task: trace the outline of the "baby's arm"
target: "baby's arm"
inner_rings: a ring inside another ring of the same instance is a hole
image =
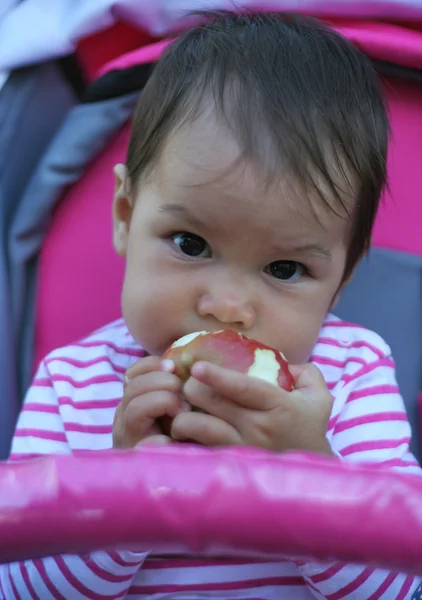
[[[421,469],[409,449],[411,433],[403,402],[397,386],[394,365],[391,356],[384,356],[366,365],[348,380],[341,393],[337,396],[328,430],[332,448],[345,460],[356,462],[377,462],[381,468],[393,469],[406,473],[421,474]],[[327,564],[297,563],[315,597],[330,600],[410,600],[416,589],[420,584],[420,578],[393,573],[381,570],[337,563]]]
[[[5,600],[30,599],[40,598],[48,600],[103,598],[109,600],[125,597],[135,575],[142,564],[146,554],[131,552],[109,552],[100,551],[85,555],[64,555],[34,560],[22,561],[0,566],[0,597]],[[29,456],[49,454],[72,454],[72,449],[69,445],[54,386],[46,366],[42,364],[28,393],[18,423],[12,446],[11,460],[25,459]]]

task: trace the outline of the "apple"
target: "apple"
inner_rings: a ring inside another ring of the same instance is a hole
[[[292,391],[294,387],[294,379],[290,372],[287,361],[281,352],[233,330],[226,329],[220,331],[212,332],[202,331],[189,334],[184,336],[173,343],[164,354],[162,358],[174,360],[175,366],[175,373],[182,381],[186,381],[190,376],[190,370],[195,362],[204,361],[254,377],[259,378],[288,391]],[[164,433],[168,434],[171,428],[171,418],[163,418],[161,422]]]

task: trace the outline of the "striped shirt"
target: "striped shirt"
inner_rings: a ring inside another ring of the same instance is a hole
[[[334,600],[409,600],[421,582],[417,578],[370,568],[343,564],[240,559],[216,560],[191,557],[170,559],[145,553],[97,551],[87,556],[65,555],[13,563],[0,567],[0,589],[5,600],[99,599],[106,600],[122,598],[140,599],[279,600],[308,600],[315,598]],[[115,410],[122,397],[124,374],[130,365],[145,354],[132,338],[123,321],[119,320],[96,332],[84,340],[53,352],[42,362],[26,398],[17,426],[12,446],[11,460],[46,454],[70,454],[74,451],[109,449],[112,445],[112,425]],[[321,370],[334,399],[327,435],[334,451],[348,461],[372,461],[405,472],[420,473],[419,465],[409,451],[410,428],[396,382],[394,364],[389,347],[378,335],[361,327],[346,323],[329,314],[322,328],[311,359]]]

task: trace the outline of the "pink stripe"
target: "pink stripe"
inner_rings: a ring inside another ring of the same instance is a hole
[[[392,449],[397,448],[404,444],[408,445],[410,442],[410,437],[405,437],[397,440],[368,440],[360,442],[350,445],[343,449],[341,451],[342,456],[347,456],[352,454],[361,452],[368,451],[387,449]]]
[[[67,443],[67,438],[63,432],[56,432],[52,431],[40,430],[32,428],[24,428],[18,429],[15,433],[15,437],[21,438],[30,437],[34,437],[40,439],[44,439],[52,441],[64,442]]]
[[[122,398],[115,398],[100,400],[85,400],[75,401],[72,397],[60,396],[58,398],[58,402],[60,406],[70,406],[75,409],[78,410],[104,409],[115,408],[120,404]]]
[[[309,578],[306,582],[309,589],[314,590],[316,593],[317,597],[321,596],[321,592],[319,591],[318,587],[314,585],[310,579]]]
[[[95,335],[108,331],[115,329],[118,333],[122,329],[127,331],[127,329],[123,319],[119,319],[119,320],[107,324],[102,327],[101,327],[94,332],[94,336]]]
[[[379,349],[368,342],[362,340],[358,340],[354,341],[349,345],[347,345],[338,340],[334,338],[322,337],[317,339],[317,344],[321,344],[333,346],[345,350],[350,351],[350,349],[365,348],[370,350],[377,356],[381,359],[384,357],[384,353]]]
[[[419,464],[416,460],[412,461],[404,461],[403,459],[399,458],[392,458],[394,459],[389,459],[380,463],[377,463],[385,467],[390,467],[411,468],[417,467],[419,470],[420,466]]]
[[[341,413],[338,413],[338,414],[330,418],[327,428],[327,432],[331,431],[335,426],[338,420],[341,415]]]
[[[83,341],[78,343],[72,344],[72,346],[88,348],[93,348],[98,347],[105,346],[113,350],[117,353],[140,358],[146,355],[145,351],[142,348],[136,349],[124,347],[119,347],[111,342],[106,340],[101,341],[99,340],[97,341]]]
[[[319,355],[312,355],[311,360],[315,363],[323,365],[332,366],[338,368],[344,368],[348,364],[352,362],[357,363],[364,366],[368,363],[364,359],[357,357],[350,357],[343,361],[337,360],[333,358]]]
[[[187,584],[169,584],[150,586],[134,585],[131,589],[131,593],[146,594],[150,594],[186,592],[213,591],[221,591],[225,592],[235,590],[249,589],[261,587],[272,586],[286,587],[289,586],[304,586],[305,584],[303,577],[288,576],[283,577],[272,577],[257,579],[228,582],[215,582]]]
[[[384,581],[381,585],[368,599],[369,600],[379,600],[384,593],[391,585],[397,577],[397,574],[391,573],[390,572]]]
[[[326,320],[322,323],[324,327],[341,327],[348,328],[365,330],[366,329],[362,326],[358,324],[346,321],[340,320]]]
[[[27,588],[29,593],[32,600],[41,600],[39,596],[37,594],[30,580],[26,566],[24,562],[20,562],[19,564],[19,568],[21,573],[22,578]]]
[[[9,460],[11,462],[15,461],[28,460],[35,458],[38,458],[44,455],[39,454],[29,453],[27,454],[23,453],[14,453],[10,455]]]
[[[384,413],[377,413],[367,414],[341,421],[335,426],[335,434],[361,425],[393,421],[407,422],[408,420],[406,414],[402,412],[386,412]]]
[[[63,596],[50,579],[47,573],[47,571],[43,560],[39,559],[33,560],[33,564],[35,568],[38,572],[43,582],[49,591],[56,600],[65,600],[67,599]]]
[[[301,567],[305,566],[307,564],[306,561],[302,560],[294,560],[294,564],[296,564],[296,566]]]
[[[111,434],[113,429],[112,425],[89,424],[85,424],[73,422],[65,422],[65,430],[69,432],[73,432],[91,434]]]
[[[136,559],[128,561],[122,559],[118,552],[113,551],[108,553],[109,557],[118,565],[126,567],[128,567],[142,564],[143,560]]]
[[[320,583],[329,579],[338,573],[344,568],[344,564],[338,563],[333,565],[329,568],[323,572],[318,574],[311,577],[312,583],[316,584]]]
[[[405,600],[406,597],[411,587],[414,582],[414,577],[410,576],[408,576],[404,582],[404,583],[400,592],[396,599],[397,600]]]
[[[380,385],[369,387],[359,390],[350,393],[348,397],[346,402],[350,402],[355,400],[364,398],[369,396],[373,396],[387,394],[399,394],[399,390],[396,385],[392,385],[384,384],[385,385]]]
[[[35,402],[29,402],[24,404],[22,411],[22,413],[27,412],[49,413],[50,414],[59,414],[59,406],[55,405],[44,404]]]
[[[342,421],[337,427],[336,425],[342,413],[339,413],[330,419],[328,424],[327,431],[334,429],[336,433],[346,430],[355,426],[367,423],[380,422],[392,420],[408,422],[407,415],[403,412],[388,412],[386,413],[374,413],[353,418]],[[364,390],[366,396],[373,395],[368,393]],[[382,385],[377,387],[383,387]],[[350,395],[347,401],[349,401]]]
[[[16,600],[23,600],[18,591],[15,585],[14,580],[11,571],[10,563],[8,566],[9,581],[12,588],[12,590]]]
[[[395,363],[393,359],[389,358],[384,358],[374,362],[370,363],[366,365],[353,374],[342,377],[341,380],[346,384],[372,372],[376,369],[380,367],[388,367],[394,369],[395,367]]]
[[[56,556],[52,558],[56,563],[62,574],[66,579],[71,586],[88,599],[97,600],[103,600],[101,599],[110,600],[117,597],[114,593],[109,594],[101,594],[97,593],[83,585],[75,576],[70,570],[64,560],[62,556]],[[132,574],[127,577],[129,583],[132,578]]]
[[[108,364],[117,372],[124,374],[127,369],[123,367],[112,362],[108,356],[103,355],[94,359],[83,361],[69,357],[65,357],[63,356],[51,358],[46,361],[46,365],[56,361],[62,362],[73,366],[79,368],[87,368],[91,366],[97,365],[104,362]]]
[[[121,379],[115,375],[111,374],[102,375],[98,375],[81,381],[77,381],[69,376],[60,374],[55,374],[52,378],[53,382],[64,382],[69,383],[75,388],[83,388],[88,387],[91,385],[97,385],[105,383],[122,383]]]
[[[112,583],[123,583],[128,581],[132,576],[127,574],[121,575],[111,573],[107,571],[101,567],[92,559],[86,561],[86,566],[99,578]]]
[[[370,568],[366,568],[356,579],[341,589],[334,593],[326,595],[326,600],[339,600],[352,593],[356,591],[361,585],[367,581],[374,571]]]
[[[32,386],[39,387],[49,387],[49,388],[53,387],[52,384],[52,382],[50,378],[37,378],[33,380],[32,385]]]

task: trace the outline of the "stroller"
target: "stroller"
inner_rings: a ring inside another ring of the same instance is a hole
[[[415,504],[422,499],[422,480],[354,465],[332,465],[319,458],[288,456],[277,463],[261,452],[231,450],[212,452],[200,448],[148,449],[138,454],[89,453],[71,457],[54,457],[0,466],[3,511],[15,518],[2,521],[0,560],[8,561],[63,552],[83,552],[99,547],[116,547],[141,541],[159,552],[195,552],[227,554],[293,554],[298,556],[331,557],[422,574],[422,519]],[[11,225],[9,240],[11,262],[19,267],[13,281],[21,301],[14,307],[18,349],[26,348],[18,370],[21,387],[26,387],[35,364],[53,348],[69,343],[119,316],[123,264],[111,248],[111,215],[112,165],[123,160],[130,132],[130,119],[140,92],[167,42],[155,41],[114,57],[100,68],[78,103],[69,102],[62,114],[62,125],[54,132],[23,191]],[[420,403],[422,399],[422,235],[422,200],[420,166],[422,162],[422,33],[414,25],[332,18],[329,23],[369,54],[385,84],[393,127],[393,140],[390,159],[390,187],[377,220],[370,256],[359,267],[336,309],[338,316],[376,330],[389,342],[396,360],[398,379],[414,434],[412,451],[420,459]],[[77,526],[79,513],[94,506],[102,516],[86,521],[82,533]],[[150,510],[150,522],[134,527],[142,510]],[[132,486],[126,490],[120,482],[124,471],[131,472]],[[97,469],[108,469],[107,483],[96,481]],[[48,474],[55,484],[37,493]],[[25,489],[25,508],[16,507],[16,500]],[[85,234],[85,227],[96,222],[96,236]],[[155,489],[169,490],[157,503]],[[322,476],[328,484],[323,493],[318,485]],[[239,481],[239,486],[229,486],[230,474]],[[210,488],[213,492],[212,508],[206,503]],[[294,534],[306,525],[306,538]],[[43,528],[43,539],[38,538],[40,520]],[[247,523],[250,534],[247,540],[243,534]],[[223,463],[228,477],[220,476]],[[34,339],[34,353],[27,351]],[[184,474],[177,466],[183,460]]]

